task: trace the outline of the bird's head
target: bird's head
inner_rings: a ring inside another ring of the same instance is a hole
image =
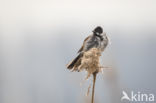
[[[103,32],[103,31],[102,27],[98,26],[93,30],[94,35],[100,36]]]

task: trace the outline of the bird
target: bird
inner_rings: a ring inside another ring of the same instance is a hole
[[[72,70],[73,70],[73,68],[78,71],[80,70],[76,69],[75,68],[77,68],[81,65],[81,59],[83,56],[83,54],[93,48],[95,48],[99,49],[103,52],[106,47],[107,47],[108,43],[108,37],[107,37],[105,32],[103,32],[103,28],[101,26],[97,26],[92,32],[93,33],[86,38],[85,39],[83,42],[83,44],[80,49],[79,49],[77,53],[78,53],[77,57],[76,58],[72,60],[73,61],[67,64],[67,69]]]

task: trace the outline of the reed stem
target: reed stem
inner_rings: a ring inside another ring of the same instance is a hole
[[[96,76],[97,72],[94,72],[93,75],[93,83],[92,92],[92,96],[91,103],[94,103],[94,94],[95,88]]]

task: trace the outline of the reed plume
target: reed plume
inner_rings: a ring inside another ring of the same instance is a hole
[[[81,64],[77,67],[78,71],[82,71],[83,70],[87,71],[88,75],[87,73],[86,79],[87,79],[92,75],[93,75],[93,79],[92,94],[91,103],[94,103],[94,95],[95,87],[96,77],[98,73],[102,71],[102,65],[101,67],[100,62],[101,50],[96,48],[91,48],[93,49],[88,50],[90,51],[84,52],[82,59],[81,57]]]

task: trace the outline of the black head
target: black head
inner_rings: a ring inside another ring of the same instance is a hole
[[[99,35],[103,33],[103,31],[102,27],[99,26],[97,27],[93,30],[93,32],[95,35]]]

